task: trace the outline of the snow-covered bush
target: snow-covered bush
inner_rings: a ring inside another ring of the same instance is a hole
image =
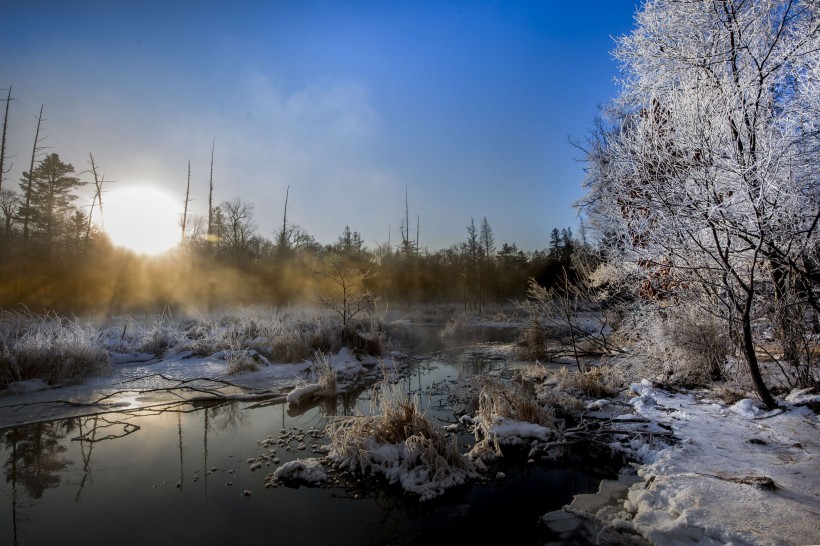
[[[311,358],[315,351],[336,352],[348,345],[356,354],[381,356],[385,350],[384,331],[381,322],[373,320],[349,320],[345,328],[338,316],[327,311],[297,308],[271,308],[255,306],[240,309],[227,316],[217,320],[175,320],[169,314],[165,314],[157,321],[132,335],[132,346],[134,351],[150,353],[161,357],[169,354],[188,351],[198,356],[209,356],[225,351],[248,351],[259,355],[272,362],[299,362]]]
[[[141,332],[139,338],[138,352],[149,353],[161,357],[170,351],[176,350],[181,346],[186,345],[188,340],[184,328],[174,320],[170,313],[164,313],[160,318]]]

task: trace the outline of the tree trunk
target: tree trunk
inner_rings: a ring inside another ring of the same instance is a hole
[[[771,394],[762,377],[759,366],[755,350],[752,332],[751,317],[753,295],[750,291],[747,295],[741,318],[742,324],[742,349],[747,362],[750,374],[755,390],[763,403],[770,409],[776,408],[777,404]]]

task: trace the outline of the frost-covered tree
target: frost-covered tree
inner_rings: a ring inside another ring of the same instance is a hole
[[[692,291],[711,303],[713,310],[732,325],[758,395],[769,407],[775,404],[758,368],[752,322],[763,307],[760,297],[770,290],[775,299],[795,298],[817,309],[812,278],[816,278],[820,208],[819,164],[820,132],[820,5],[817,1],[733,0],[648,0],[638,14],[636,30],[619,41],[614,55],[622,64],[622,93],[607,112],[609,125],[601,127],[589,150],[588,193],[581,204],[615,253],[644,272],[643,294],[670,300]]]

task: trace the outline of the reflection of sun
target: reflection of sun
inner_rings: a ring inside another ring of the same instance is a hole
[[[163,191],[153,187],[141,187],[133,186],[112,191],[106,195],[103,201],[104,228],[114,245],[121,246],[143,254],[159,254],[172,248],[180,241],[180,229],[178,220],[182,212],[181,205]]]

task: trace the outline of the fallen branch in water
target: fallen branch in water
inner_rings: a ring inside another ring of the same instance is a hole
[[[1,406],[0,409],[10,409],[15,412],[22,408],[48,404],[60,404],[75,407],[105,407],[113,409],[121,404],[105,402],[110,399],[125,395],[145,395],[155,393],[166,393],[177,397],[184,402],[235,401],[259,401],[279,398],[286,394],[281,391],[275,391],[248,387],[224,380],[204,377],[184,379],[176,379],[160,374],[151,374],[127,380],[123,384],[132,383],[156,377],[173,384],[163,387],[123,389],[108,393],[94,400],[83,402],[61,399],[42,401],[37,401]],[[222,392],[223,389],[237,389],[244,392]],[[199,393],[200,396],[183,396],[187,393]],[[213,388],[206,385],[215,384]]]

